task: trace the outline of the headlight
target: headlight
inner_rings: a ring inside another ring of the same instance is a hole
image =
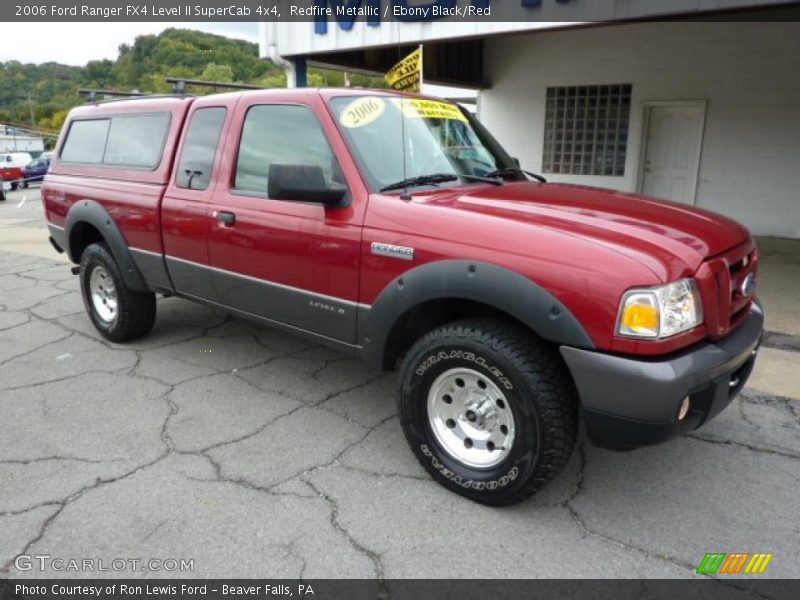
[[[694,280],[688,278],[659,287],[629,290],[622,298],[617,329],[619,335],[631,337],[657,339],[671,336],[693,328],[703,322],[702,305],[698,288]]]

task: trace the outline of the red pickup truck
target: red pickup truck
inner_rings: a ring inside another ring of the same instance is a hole
[[[753,367],[763,328],[763,312],[754,294],[759,259],[754,240],[744,227],[723,216],[688,206],[610,190],[550,183],[523,171],[475,118],[455,105],[437,99],[370,90],[300,89],[240,92],[200,97],[175,96],[96,103],[71,110],[42,190],[52,244],[76,263],[86,310],[100,334],[119,343],[147,334],[154,324],[157,293],[205,303],[254,321],[288,330],[362,358],[377,369],[399,369],[399,413],[410,448],[433,477],[450,489],[485,504],[510,504],[537,492],[564,467],[576,443],[579,415],[595,442],[622,450],[657,443],[700,426],[725,408],[743,387]]]

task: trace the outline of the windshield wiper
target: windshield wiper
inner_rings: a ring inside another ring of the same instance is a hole
[[[517,167],[509,167],[507,168],[499,169],[486,174],[485,177],[504,177],[519,174],[527,175],[542,183],[547,183],[547,180],[542,176],[538,174],[527,171]]]
[[[488,183],[495,185],[503,185],[502,181],[495,178],[465,174],[453,174],[439,173],[408,178],[381,188],[379,191],[384,192],[412,187],[428,185],[437,185],[441,183],[453,182],[462,179],[470,181],[476,181]]]
[[[504,182],[496,177],[491,175],[481,176],[466,174],[460,174],[459,177],[469,181],[475,181],[488,183],[494,185],[500,186],[504,185]]]
[[[384,192],[411,187],[429,185],[435,185],[447,182],[455,181],[459,178],[454,174],[439,173],[408,178],[386,186],[380,189],[379,192]]]

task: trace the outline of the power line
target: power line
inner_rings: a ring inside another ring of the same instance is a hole
[[[6,122],[2,124],[13,129],[18,130],[35,133],[36,134],[45,137],[57,138],[60,133],[44,129],[36,128],[12,122]]]

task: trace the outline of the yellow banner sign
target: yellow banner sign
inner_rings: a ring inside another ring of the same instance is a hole
[[[422,70],[422,48],[420,47],[411,53],[390,69],[384,77],[389,86],[397,90],[409,92],[418,92],[421,90]]]
[[[435,100],[416,98],[403,98],[402,100],[395,97],[392,101],[398,106],[402,107],[403,113],[406,117],[413,118],[426,118],[456,120],[464,122],[468,121],[462,112],[456,105],[446,102]]]

